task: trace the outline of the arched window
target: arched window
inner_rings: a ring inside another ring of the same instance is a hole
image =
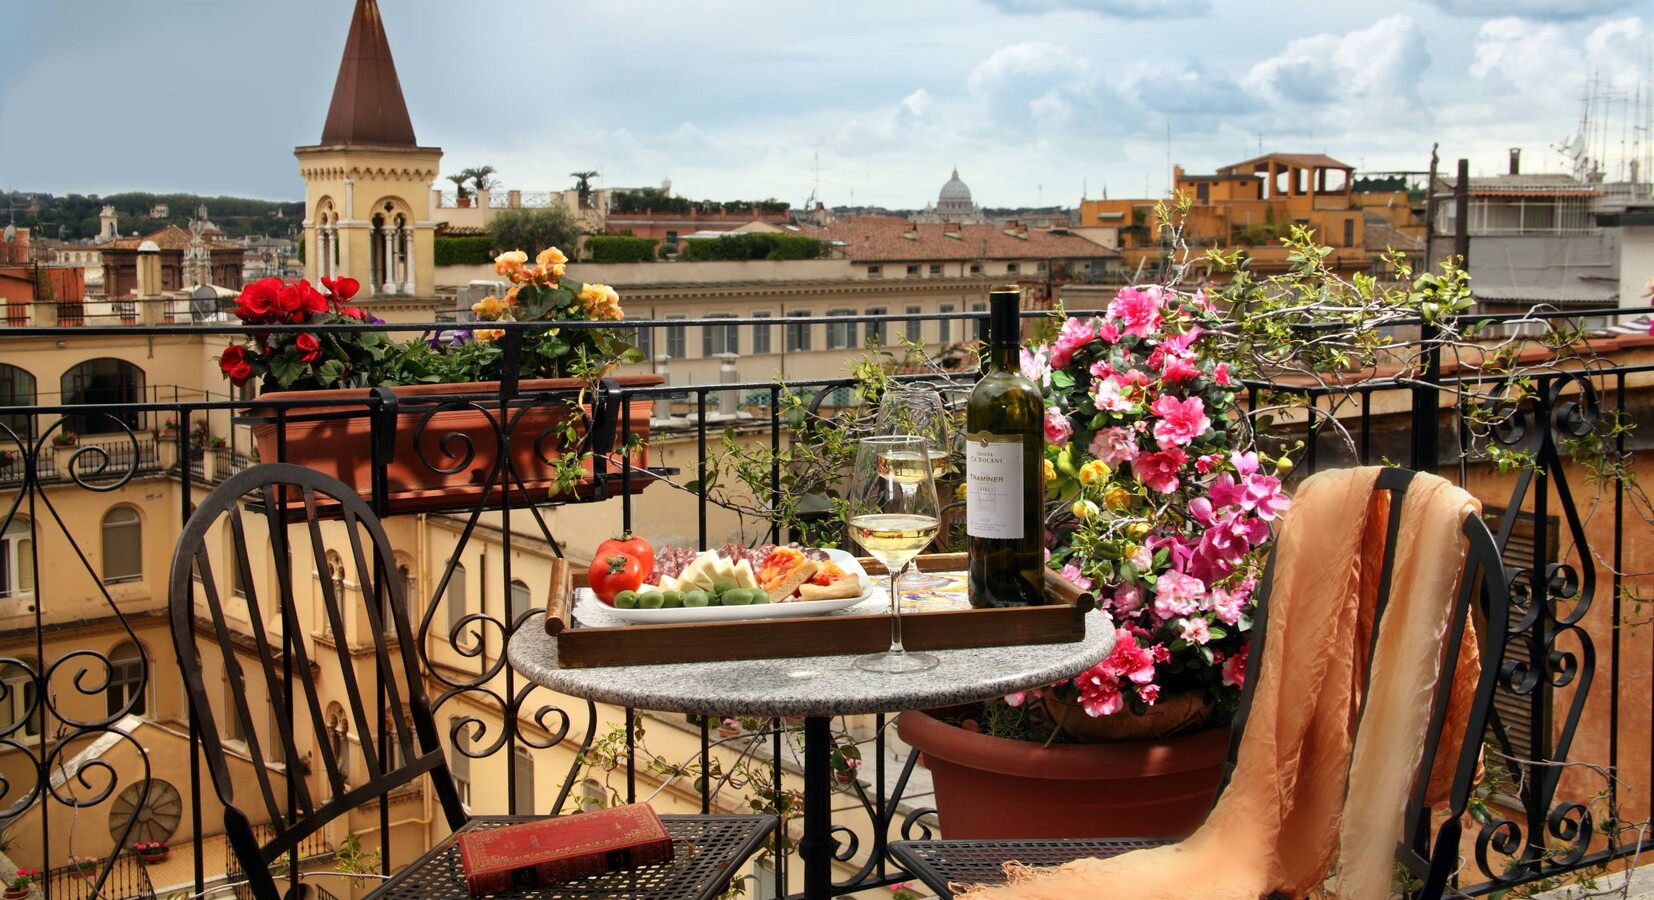
[[[0,407],[11,406],[31,406],[37,402],[37,387],[35,377],[29,372],[13,365],[0,363]],[[33,416],[25,413],[0,415],[0,440],[14,438],[24,440],[33,433]]]
[[[35,580],[31,527],[27,520],[15,517],[0,534],[0,599],[10,599],[28,596],[34,594]]]
[[[341,705],[337,701],[329,704],[326,715],[327,740],[329,749],[335,760],[342,780],[348,780],[350,773],[351,742],[349,738],[349,721]]]
[[[105,515],[102,523],[103,579],[105,583],[112,583],[134,581],[142,578],[142,527],[140,518],[136,511],[127,506],[118,506],[110,509]]]
[[[67,405],[100,407],[99,413],[68,416],[64,427],[79,434],[120,433],[124,426],[135,430],[140,427],[140,414],[126,406],[141,402],[144,394],[144,371],[131,363],[117,358],[97,358],[78,364],[63,375],[61,382],[62,402]]]
[[[116,646],[109,656],[110,675],[106,693],[106,713],[111,716],[125,712],[130,714],[143,716],[148,714],[146,685],[147,675],[146,658],[141,646],[129,641]]]
[[[447,608],[448,633],[450,640],[459,643],[454,631],[461,627],[461,621],[467,613],[467,571],[462,563],[455,561],[445,592],[445,601]]]
[[[516,621],[519,616],[527,612],[531,607],[531,591],[526,583],[518,579],[513,579],[510,584],[507,612],[507,625]]]

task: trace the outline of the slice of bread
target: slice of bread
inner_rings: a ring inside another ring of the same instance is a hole
[[[852,598],[860,595],[862,590],[861,584],[855,576],[846,574],[831,581],[826,585],[804,584],[799,587],[799,601],[809,601]]]
[[[783,573],[764,585],[764,589],[773,602],[786,602],[816,573],[818,566],[814,561],[804,560],[797,566]]]

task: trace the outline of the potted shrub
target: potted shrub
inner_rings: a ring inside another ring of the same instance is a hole
[[[176,416],[167,416],[164,421],[162,427],[161,438],[169,440],[176,440],[183,428],[183,424]]]
[[[78,442],[78,433],[65,429],[54,433],[52,437],[52,443],[54,447],[64,448],[77,446]]]
[[[471,180],[470,172],[464,172],[446,177],[456,185],[456,200],[458,208],[469,208],[471,204],[471,194],[467,185]]]
[[[159,863],[170,857],[170,848],[163,841],[155,840],[146,842],[137,842],[132,846],[143,862],[147,864]]]
[[[357,406],[297,407],[280,416],[268,405],[247,410],[260,459],[278,458],[278,427],[285,437],[286,459],[338,477],[371,496],[374,427],[368,407],[372,388],[389,388],[399,410],[388,426],[394,455],[385,475],[391,511],[463,506],[486,497],[498,505],[508,491],[521,503],[591,495],[596,489],[590,452],[594,393],[617,365],[641,359],[639,352],[610,331],[556,328],[551,322],[623,319],[618,296],[607,285],[563,283],[565,256],[549,247],[531,267],[521,250],[500,255],[495,269],[513,283],[505,298],[486,297],[472,307],[478,318],[472,328],[403,343],[376,332],[272,333],[226,348],[219,362],[224,373],[236,386],[258,378],[263,401],[358,401]],[[235,313],[246,324],[356,324],[380,321],[348,303],[360,286],[353,278],[323,279],[327,297],[304,282],[259,281],[244,290]],[[492,322],[546,322],[546,327],[527,330],[518,371],[520,397],[501,419],[497,396],[504,371],[503,329],[483,327]],[[609,470],[619,470],[619,452],[628,454],[635,469],[645,467],[650,401],[631,402],[631,446],[615,448]],[[615,377],[622,388],[661,384],[658,374]],[[608,442],[615,443],[622,419],[617,410]],[[641,490],[649,480],[634,478],[630,489]]]
[[[30,896],[36,878],[40,875],[40,871],[36,869],[18,868],[12,878],[8,881],[6,889],[3,893],[6,900],[21,900]]]
[[[74,871],[81,874],[86,874],[95,871],[100,861],[92,857],[74,856],[69,857],[69,867]]]

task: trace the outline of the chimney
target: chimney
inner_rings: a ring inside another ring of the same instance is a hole
[[[1509,153],[1509,175],[1516,175],[1520,174],[1520,162],[1521,148],[1510,148]]]
[[[661,394],[656,398],[651,418],[656,421],[663,421],[671,418],[671,401],[669,395]],[[664,385],[671,385],[669,366],[670,357],[664,353],[655,357],[655,372],[662,377]]]
[[[733,384],[738,382],[737,361],[739,355],[732,353],[725,353],[716,355],[720,360],[720,384]],[[718,412],[720,416],[734,418],[738,411],[738,403],[737,390],[727,390],[719,392],[718,405]]]
[[[137,251],[137,294],[140,299],[158,297],[161,292],[161,271],[160,248],[152,241],[145,240],[141,243]]]

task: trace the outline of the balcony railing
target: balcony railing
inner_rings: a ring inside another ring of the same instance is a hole
[[[1322,412],[1291,420],[1263,438],[1274,446],[1304,441],[1302,472],[1339,465],[1395,462],[1443,473],[1483,499],[1514,575],[1512,632],[1485,637],[1507,647],[1500,703],[1487,739],[1487,766],[1505,775],[1466,828],[1458,890],[1474,896],[1605,867],[1648,849],[1650,766],[1645,668],[1654,640],[1644,628],[1650,578],[1631,569],[1648,552],[1647,497],[1633,480],[1599,480],[1568,457],[1568,446],[1606,421],[1643,426],[1608,430],[1608,444],[1622,460],[1642,445],[1653,414],[1654,364],[1619,357],[1584,372],[1543,373],[1524,386],[1487,442],[1472,442],[1469,413],[1444,392],[1481,376],[1434,371],[1409,381],[1375,379],[1333,388],[1262,382],[1247,386],[1253,408],[1293,395]],[[37,423],[31,440],[1,441],[0,546],[0,622],[0,817],[19,865],[42,868],[99,844],[131,845],[110,810],[124,801],[161,815],[174,852],[188,858],[192,893],[234,889],[237,869],[223,852],[213,790],[202,778],[191,716],[182,699],[165,626],[164,563],[201,486],[179,482],[183,459],[196,477],[252,462],[246,448],[199,448],[187,431],[178,434],[171,466],[153,436],[134,427],[108,441],[96,471],[67,469],[42,435],[83,407],[43,404],[0,408],[0,417],[22,414]],[[514,559],[563,552],[556,540],[600,507],[524,506],[512,491],[498,510],[459,508],[419,516],[414,541],[437,528],[452,536],[452,545],[417,544],[408,568],[420,654],[462,791],[474,812],[547,813],[613,800],[657,799],[712,810],[758,802],[798,825],[795,753],[782,721],[748,721],[734,734],[719,733],[719,723],[608,709],[531,689],[503,663],[502,646],[517,629],[541,627],[515,604]],[[784,390],[829,399],[852,382],[834,381],[682,384],[602,390],[602,402],[618,402],[622,433],[636,432],[630,401],[648,402],[663,413],[652,441],[679,448],[673,486],[609,491],[621,525],[669,526],[703,548],[713,542],[717,507],[701,485],[726,428],[772,448],[794,439],[780,399]],[[834,803],[841,893],[907,880],[884,853],[888,840],[935,832],[912,754],[895,745],[886,715],[839,723],[838,740],[860,744],[867,763]],[[429,798],[394,795],[349,827],[374,832],[378,871],[387,874],[419,855],[431,834],[410,838],[404,824],[428,816]],[[221,417],[247,405],[227,398],[151,395],[109,410],[126,422]],[[121,538],[105,512],[114,502],[143,514],[140,576],[111,547]],[[796,864],[791,839],[782,836],[762,862],[765,897],[784,895]],[[481,595],[467,597],[459,562],[473,543],[488,549]],[[650,741],[672,743],[678,767],[648,763],[638,729],[647,722]],[[339,409],[383,424],[386,399],[376,393]],[[46,338],[131,332],[81,327],[7,332]],[[113,898],[128,856],[99,869],[97,888]],[[609,471],[623,485],[646,476],[621,456]],[[173,327],[156,334],[239,334],[233,327]],[[774,325],[769,319],[717,319],[669,324]],[[527,402],[508,381],[495,411]],[[163,783],[176,792],[176,806],[149,808]],[[49,900],[75,892],[54,877],[42,885]],[[736,764],[759,774],[737,789],[729,777]],[[715,415],[728,393],[748,416]],[[277,417],[295,415],[295,403],[262,403]],[[850,319],[899,323],[922,317],[900,314]],[[309,762],[286,762],[281,776],[306,774]],[[16,584],[25,560],[33,580],[25,591]],[[1612,310],[1589,315],[1641,315],[1645,310]],[[543,780],[547,761],[557,770],[553,787]],[[344,579],[342,571],[297,574]],[[334,641],[321,631],[295,639]]]

